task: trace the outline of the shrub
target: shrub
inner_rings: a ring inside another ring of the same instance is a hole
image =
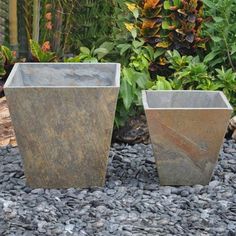
[[[236,4],[235,0],[220,0],[222,1],[214,0],[204,0],[206,8],[206,15],[211,20],[205,23],[204,34],[211,38],[211,40],[207,46],[209,52],[206,56],[204,60],[205,63],[208,63],[210,68],[221,67],[222,64],[227,68],[232,68],[235,72],[236,50],[236,39],[235,35],[236,29]]]

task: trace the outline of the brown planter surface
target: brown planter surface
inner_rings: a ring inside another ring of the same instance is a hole
[[[120,65],[115,63],[23,63],[15,65],[4,87],[11,116],[16,135],[17,141],[23,160],[27,184],[32,187],[39,188],[58,188],[81,187],[102,186],[104,185],[111,138],[117,99],[119,90],[120,78]]]
[[[217,162],[219,153],[228,124],[230,116],[233,110],[227,99],[223,93],[218,91],[183,91],[143,91],[142,95],[144,107],[147,119],[150,135],[155,157],[161,185],[171,185],[175,186],[184,185],[191,185],[200,184],[205,185],[209,183],[215,166]]]

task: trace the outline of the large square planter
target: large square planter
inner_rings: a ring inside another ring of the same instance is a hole
[[[157,165],[158,172],[161,185],[171,185],[175,186],[184,185],[191,185],[200,184],[205,185],[209,183],[215,166],[217,162],[219,153],[227,127],[232,110],[232,108],[222,92],[206,91],[143,91],[142,96],[145,111],[149,128],[150,136]]]
[[[113,126],[116,104],[119,90],[120,78],[120,65],[115,63],[99,63],[95,64],[73,63],[24,63],[15,65],[6,83],[4,88],[20,152],[23,158],[24,167],[27,184],[32,187],[55,188],[83,187],[100,186],[104,185],[111,138]]]

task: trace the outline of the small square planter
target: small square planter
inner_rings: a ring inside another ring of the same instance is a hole
[[[119,90],[120,78],[120,65],[113,63],[100,63],[96,64],[74,63],[24,63],[15,65],[5,85],[4,89],[15,131],[18,144],[23,160],[27,184],[32,187],[39,188],[58,188],[81,187],[102,186],[104,185],[111,138],[117,99]]]
[[[217,162],[219,153],[228,124],[232,108],[222,92],[206,91],[143,91],[142,95],[144,107],[147,119],[152,144],[156,161],[161,185],[171,185],[175,186],[200,184],[205,185],[209,183],[215,166]]]

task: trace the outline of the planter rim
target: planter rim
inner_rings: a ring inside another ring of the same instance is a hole
[[[145,110],[229,110],[233,111],[233,109],[231,105],[225,95],[222,91],[194,90],[142,90],[142,98],[143,106]],[[221,98],[225,105],[225,107],[210,106],[208,107],[193,107],[195,106],[189,107],[180,107],[182,106],[176,107],[150,107],[148,101],[148,94],[153,93],[159,94],[164,93],[173,93],[171,94],[178,93],[185,93],[185,94],[189,93],[190,94],[195,92],[200,93],[208,93],[208,94],[212,93],[219,94]]]
[[[13,68],[8,77],[7,80],[4,85],[3,89],[10,88],[15,88],[19,89],[21,88],[25,89],[30,88],[49,88],[47,89],[54,88],[103,88],[119,88],[120,86],[120,63],[112,63],[108,62],[104,63],[87,63],[61,62],[54,62],[56,63],[50,62],[49,63],[43,62],[42,63],[38,62],[34,63],[30,62],[23,63],[25,62],[22,63],[15,63]],[[20,67],[21,64],[24,65],[73,65],[91,65],[89,66],[98,65],[115,65],[115,71],[114,69],[115,74],[114,83],[113,85],[100,85],[102,86],[94,85],[65,85],[59,86],[42,85],[36,86],[38,85],[26,85],[28,86],[20,85],[11,85],[12,82],[17,71]]]

